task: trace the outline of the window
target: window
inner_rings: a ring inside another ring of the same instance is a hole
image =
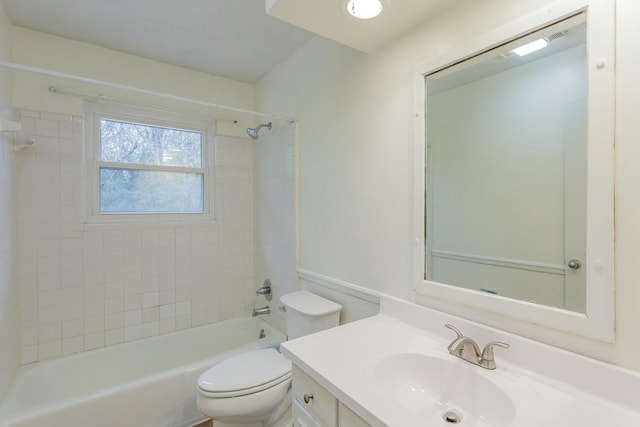
[[[114,105],[107,106],[87,104],[87,125],[93,140],[89,145],[92,154],[88,158],[87,190],[90,202],[90,219],[102,221],[147,217],[156,219],[188,215],[202,217],[210,214],[210,169],[208,135],[208,123],[178,114],[161,113]]]

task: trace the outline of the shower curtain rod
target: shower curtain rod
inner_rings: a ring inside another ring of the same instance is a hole
[[[230,111],[262,117],[284,120],[294,123],[296,120],[290,117],[273,114],[264,113],[250,110],[227,106],[188,98],[126,85],[83,77],[72,74],[65,73],[3,61],[0,61],[0,67],[21,71],[30,72],[47,76],[61,78],[117,89],[124,90],[167,99],[182,102],[224,110]],[[95,95],[97,98],[101,95]]]

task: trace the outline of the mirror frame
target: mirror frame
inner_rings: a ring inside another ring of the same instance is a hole
[[[614,259],[614,119],[615,115],[614,16],[612,0],[564,0],[545,7],[461,45],[442,55],[418,64],[414,70],[415,145],[414,150],[414,279],[413,292],[422,297],[448,303],[452,314],[462,314],[466,307],[473,307],[488,315],[517,320],[611,343],[615,339]],[[584,314],[425,280],[425,271],[426,105],[426,76],[570,17],[586,12],[587,30],[587,67],[588,71],[587,104],[587,176],[586,285],[586,309]]]

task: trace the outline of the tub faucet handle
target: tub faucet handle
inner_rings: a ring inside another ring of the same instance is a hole
[[[272,294],[271,283],[269,279],[266,279],[263,283],[262,287],[256,290],[256,295],[264,295],[267,301],[271,301],[272,297]]]

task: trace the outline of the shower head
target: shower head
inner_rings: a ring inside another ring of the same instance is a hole
[[[247,133],[252,139],[257,140],[259,137],[258,132],[259,134],[259,130],[263,127],[265,127],[270,130],[272,129],[272,122],[267,123],[269,124],[261,124],[255,128],[247,128]]]

